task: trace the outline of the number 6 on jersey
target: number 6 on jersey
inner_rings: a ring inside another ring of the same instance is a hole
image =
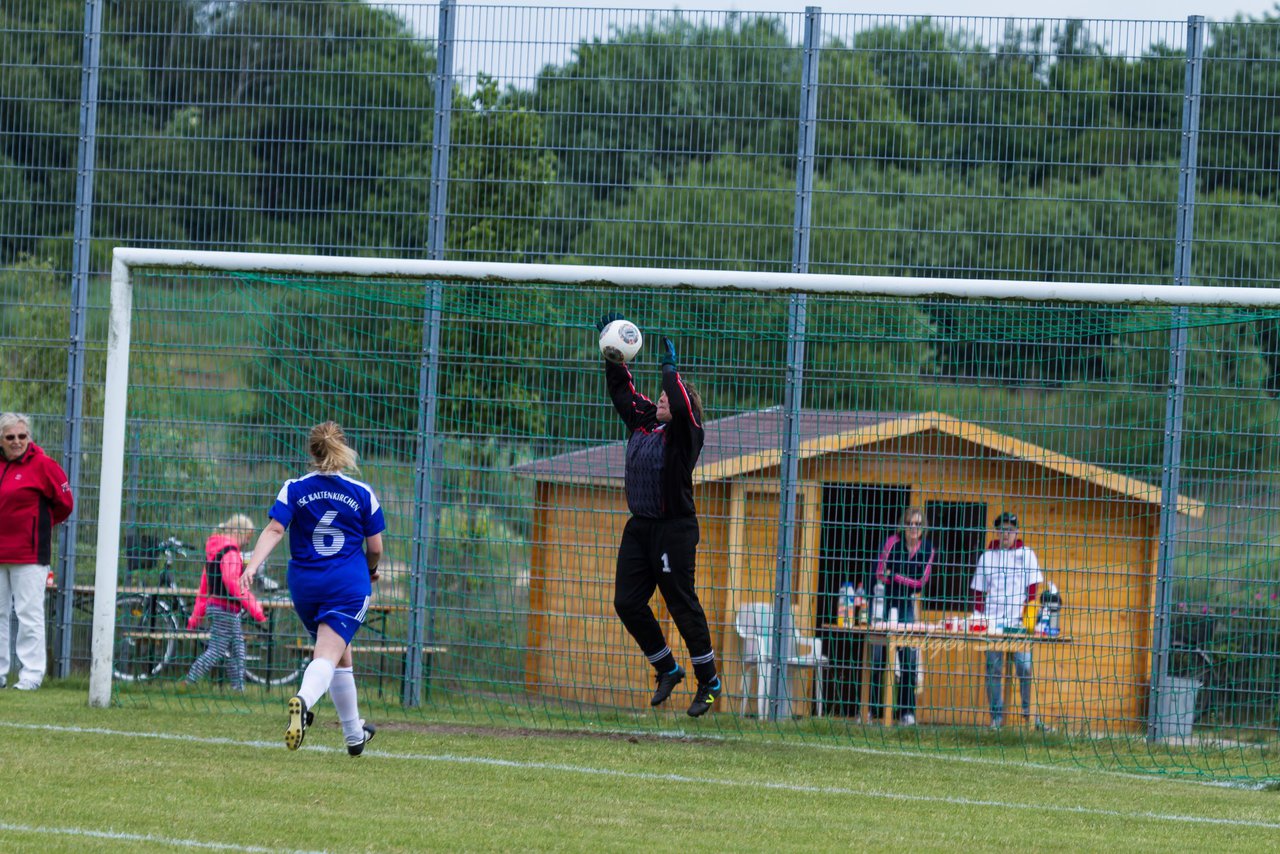
[[[322,557],[332,556],[341,550],[345,542],[345,536],[343,531],[331,525],[339,512],[331,509],[322,516],[313,532],[312,543],[315,550]]]

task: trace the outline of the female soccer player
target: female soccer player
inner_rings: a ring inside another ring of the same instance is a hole
[[[339,717],[350,756],[359,756],[377,729],[359,717],[350,645],[365,616],[383,547],[381,534],[386,526],[379,502],[371,487],[343,473],[348,470],[356,471],[357,456],[337,423],[328,420],[310,429],[309,446],[315,470],[284,483],[269,514],[272,520],[259,536],[241,580],[246,589],[288,528],[290,533],[289,590],[297,613],[315,641],[313,660],[306,668],[298,694],[287,702],[288,720],[284,743],[291,751],[299,748],[314,717],[312,706],[328,691]]]
[[[691,657],[698,688],[686,714],[696,718],[709,711],[722,692],[706,617],[695,590],[695,556],[700,533],[692,491],[692,472],[704,443],[701,397],[679,375],[673,342],[663,337],[661,362],[663,391],[656,404],[636,390],[626,363],[605,361],[607,385],[613,405],[629,431],[624,485],[626,500],[632,515],[625,526],[617,557],[614,606],[623,623],[655,670],[656,689],[650,701],[652,706],[662,705],[685,676],[685,670],[678,664],[648,603],[656,588],[660,591]],[[601,328],[617,316],[608,315],[597,326]]]

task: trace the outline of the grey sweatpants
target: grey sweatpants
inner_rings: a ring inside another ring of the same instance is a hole
[[[194,682],[207,675],[211,669],[225,657],[227,661],[224,667],[233,690],[242,691],[245,686],[245,662],[246,650],[240,615],[210,604],[207,613],[211,628],[211,634],[208,645],[202,654],[193,663],[186,677],[187,681]]]

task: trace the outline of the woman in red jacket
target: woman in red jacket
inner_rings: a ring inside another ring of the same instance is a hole
[[[9,635],[11,602],[18,619],[16,651],[20,668],[18,690],[37,690],[46,672],[45,592],[52,556],[52,528],[70,515],[74,505],[70,486],[64,470],[32,440],[29,418],[24,414],[9,412],[0,414],[0,448],[3,458],[0,462],[0,687],[6,686],[9,668]]]

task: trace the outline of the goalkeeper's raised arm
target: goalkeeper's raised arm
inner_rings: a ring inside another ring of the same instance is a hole
[[[685,382],[678,370],[674,343],[665,336],[661,339],[662,353],[660,359],[662,374],[662,384],[671,423],[686,423],[693,429],[701,433],[703,416],[700,395],[691,385]],[[698,449],[700,450],[702,442],[699,438]],[[663,420],[660,414],[658,420]]]
[[[657,425],[657,407],[654,402],[637,390],[630,370],[625,362],[615,362],[605,358],[604,362],[608,392],[615,409],[626,425],[629,431],[651,429]],[[601,330],[614,320],[620,319],[621,315],[615,312],[608,312],[597,323],[597,329]]]

